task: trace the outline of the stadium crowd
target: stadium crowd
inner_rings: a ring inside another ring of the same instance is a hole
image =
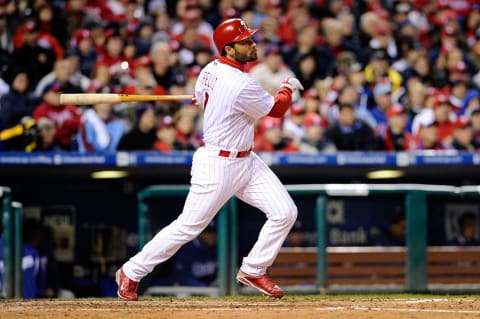
[[[293,104],[284,120],[267,117],[258,122],[254,149],[258,151],[315,152],[332,152],[348,150],[384,150],[388,151],[443,150],[478,151],[480,146],[480,4],[474,0],[258,0],[97,0],[0,0],[0,150],[103,152],[121,150],[156,150],[163,153],[178,150],[194,150],[202,145],[201,126],[202,109],[188,101],[83,105],[58,105],[59,93],[192,94],[195,81],[202,67],[218,55],[212,39],[212,31],[223,19],[240,17],[259,30],[254,36],[260,59],[247,65],[246,71],[274,95],[285,76],[296,76],[306,89],[294,97]]]

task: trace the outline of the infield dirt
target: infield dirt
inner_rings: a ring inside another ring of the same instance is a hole
[[[328,297],[322,296],[314,297],[288,296],[281,300],[274,300],[263,297],[213,298],[190,298],[186,299],[168,298],[144,298],[136,302],[127,302],[111,299],[34,300],[30,301],[16,300],[0,300],[0,319],[17,319],[21,318],[44,319],[56,319],[60,318],[77,319],[89,319],[93,318],[104,319],[111,318],[120,319],[161,319],[165,318],[178,319],[192,318],[199,319],[225,318],[300,319],[320,318],[325,319],[342,319],[346,318],[363,319],[432,319],[451,319],[480,318],[480,299],[474,296],[454,297],[389,298],[377,297]]]

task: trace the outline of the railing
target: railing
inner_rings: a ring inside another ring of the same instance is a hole
[[[1,296],[5,298],[22,298],[22,263],[23,247],[22,232],[23,210],[23,205],[18,202],[12,201],[10,187],[0,187],[0,196],[2,211],[2,218],[3,232],[2,237],[3,245],[3,285],[1,291]]]
[[[328,253],[326,210],[328,198],[339,196],[366,196],[386,194],[400,194],[404,195],[407,225],[406,246],[405,283],[394,289],[412,292],[423,292],[428,291],[428,273],[426,228],[427,222],[427,196],[479,196],[480,187],[474,186],[459,187],[444,185],[402,184],[319,184],[317,185],[287,185],[286,187],[290,194],[295,196],[308,195],[316,196],[315,212],[317,237],[317,264],[316,282],[312,290],[319,292],[324,287],[328,287]],[[219,277],[219,295],[243,293],[235,283],[235,275],[238,267],[237,214],[238,207],[236,198],[232,198],[222,209],[220,214],[219,231]],[[148,209],[144,201],[148,197],[186,195],[188,189],[188,185],[177,185],[175,186],[149,186],[139,193],[139,234],[141,247],[145,244],[148,227]]]

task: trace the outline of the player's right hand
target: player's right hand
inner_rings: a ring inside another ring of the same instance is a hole
[[[281,87],[286,87],[290,88],[293,92],[297,90],[304,90],[304,88],[303,86],[297,78],[290,77],[286,77],[283,81],[281,85]]]

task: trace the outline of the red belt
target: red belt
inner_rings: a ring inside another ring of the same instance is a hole
[[[248,149],[250,150],[242,151],[237,152],[236,157],[239,158],[245,157],[249,155],[251,153],[252,149]],[[220,150],[218,155],[222,157],[230,157],[230,154],[233,152],[226,150]]]

